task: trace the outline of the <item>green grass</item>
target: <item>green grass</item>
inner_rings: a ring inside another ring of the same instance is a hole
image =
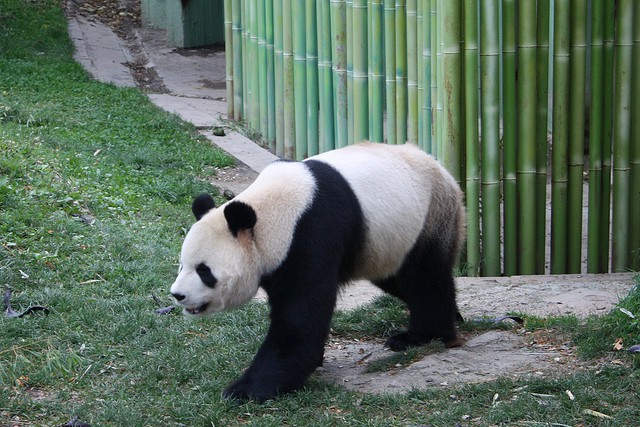
[[[437,388],[400,395],[378,396],[351,392],[313,376],[303,391],[261,405],[224,402],[219,392],[249,364],[269,324],[266,305],[252,303],[238,310],[195,321],[174,313],[164,316],[155,315],[154,293],[165,300],[176,271],[179,248],[192,219],[189,205],[195,193],[214,190],[206,178],[232,161],[196,134],[193,127],[155,108],[137,90],[117,88],[92,81],[71,58],[72,48],[58,0],[0,0],[0,288],[12,286],[14,309],[40,304],[50,307],[52,313],[18,319],[0,318],[0,425],[59,426],[75,417],[94,426],[177,426],[246,425],[383,426],[526,425],[632,425],[640,418],[637,356],[611,351],[610,344],[620,337],[629,345],[640,336],[637,323],[619,311],[585,323],[528,318],[529,328],[545,328],[573,334],[585,357],[613,358],[621,365],[607,364],[566,377],[529,381],[502,381],[443,389]],[[366,308],[337,315],[331,328],[334,336],[381,340],[404,327],[407,318],[403,306],[387,297]],[[638,289],[620,305],[639,315]],[[583,411],[597,411],[613,417],[604,420]],[[77,218],[77,214],[96,219],[92,226]],[[408,355],[410,361],[426,349]],[[576,400],[570,400],[565,390],[571,390]]]

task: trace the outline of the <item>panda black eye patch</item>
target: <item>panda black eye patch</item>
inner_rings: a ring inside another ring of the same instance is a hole
[[[217,280],[212,273],[209,267],[203,263],[199,263],[195,269],[200,278],[205,285],[211,288],[214,288],[217,282]]]

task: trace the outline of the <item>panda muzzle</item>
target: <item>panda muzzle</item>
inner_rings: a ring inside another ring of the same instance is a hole
[[[205,313],[210,304],[211,303],[205,303],[201,305],[196,307],[184,307],[184,311],[191,315],[199,315]]]

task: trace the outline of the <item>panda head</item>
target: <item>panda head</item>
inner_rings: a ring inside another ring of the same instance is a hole
[[[201,195],[193,201],[192,209],[196,222],[189,231],[183,243],[180,259],[180,266],[178,275],[171,287],[171,293],[187,315],[201,316],[236,307],[250,300],[256,293],[258,289],[260,274],[253,232],[257,219],[256,213],[253,208],[244,202],[232,201],[219,208],[215,208],[213,199],[208,195]]]

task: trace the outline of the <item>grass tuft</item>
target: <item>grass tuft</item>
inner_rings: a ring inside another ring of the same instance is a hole
[[[618,362],[564,377],[523,381],[504,380],[455,388],[415,390],[410,393],[379,396],[358,393],[312,378],[303,391],[260,405],[225,402],[219,393],[248,366],[267,330],[269,313],[265,304],[251,303],[241,309],[194,321],[173,312],[164,316],[155,315],[152,294],[168,302],[167,292],[177,269],[177,258],[182,239],[193,221],[190,212],[191,197],[203,191],[216,193],[207,178],[233,161],[196,134],[194,127],[156,108],[135,89],[121,89],[95,82],[73,60],[60,0],[0,0],[0,266],[0,289],[10,285],[14,290],[11,303],[17,309],[43,304],[51,309],[49,316],[0,317],[0,425],[60,426],[72,419],[95,426],[312,425],[318,426],[505,425],[635,425],[640,417],[637,355],[609,351],[609,345],[620,337],[627,346],[640,336],[637,322],[618,310],[603,318],[590,319],[584,326],[565,320],[567,334],[577,328],[576,343],[587,348],[585,355],[606,355]],[[332,334],[361,339],[387,337],[405,328],[407,319],[405,305],[387,296],[366,307],[334,316]],[[422,356],[427,347],[409,351],[388,363],[406,364]],[[639,316],[638,289],[620,306]],[[607,414],[611,419],[596,418],[585,410]],[[572,390],[576,400],[569,400],[565,390]]]

